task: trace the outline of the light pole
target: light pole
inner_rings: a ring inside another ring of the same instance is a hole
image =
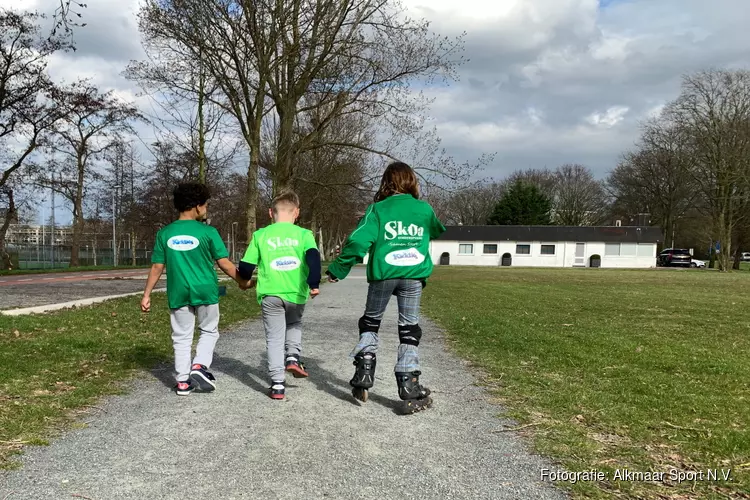
[[[113,237],[112,241],[113,257],[113,266],[117,268],[117,251],[116,228],[116,196],[117,190],[121,187],[120,183],[113,186],[112,197],[112,225]]]
[[[237,226],[239,222],[233,222],[231,228],[232,226],[232,232],[231,230],[232,236],[232,261],[234,262],[236,258],[236,254],[235,233],[235,226]]]

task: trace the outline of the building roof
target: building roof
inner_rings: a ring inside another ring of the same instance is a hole
[[[617,243],[659,243],[662,238],[661,228],[657,227],[611,226],[514,226],[486,225],[484,226],[447,226],[445,232],[437,239],[451,241],[512,241],[529,242],[533,241],[552,242],[594,242]]]

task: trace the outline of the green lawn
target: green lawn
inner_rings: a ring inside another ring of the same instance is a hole
[[[140,313],[140,297],[123,298],[90,307],[44,315],[11,317],[0,315],[0,468],[18,465],[10,458],[26,444],[45,444],[48,437],[73,422],[75,417],[86,411],[97,411],[93,407],[100,396],[122,392],[124,385],[120,383],[139,371],[172,362],[173,356],[166,296],[156,292],[152,297],[152,313]],[[256,315],[259,310],[254,291],[240,292],[236,286],[229,285],[227,296],[221,298],[221,329]]]
[[[461,268],[438,268],[425,291],[424,312],[444,327],[456,351],[482,369],[489,387],[532,440],[538,452],[546,454],[572,472],[596,469],[609,473],[608,480],[597,483],[581,481],[569,487],[577,498],[750,498],[750,476],[750,274],[681,270],[616,271],[612,270]],[[671,481],[671,469],[682,472],[731,469],[731,481]],[[627,468],[632,472],[664,471],[664,481],[616,481],[615,471]]]

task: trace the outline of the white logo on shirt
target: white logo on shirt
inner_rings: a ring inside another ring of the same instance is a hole
[[[196,238],[192,236],[184,235],[170,237],[166,245],[171,249],[177,251],[187,251],[192,250],[199,247],[200,241]]]
[[[285,257],[281,257],[276,259],[271,262],[272,269],[279,271],[291,271],[299,268],[301,264],[300,260],[295,257],[291,256],[287,256]]]
[[[390,265],[402,267],[413,266],[420,264],[425,260],[425,256],[420,253],[417,249],[412,248],[410,249],[404,249],[391,252],[385,256],[385,262]]]
[[[291,238],[285,238],[283,239],[279,237],[274,237],[267,240],[268,245],[273,249],[276,249],[280,247],[295,247],[299,246],[299,241],[295,239]]]
[[[418,226],[414,224],[407,225],[406,227],[402,221],[390,221],[385,224],[384,228],[386,233],[384,237],[386,241],[392,240],[398,237],[402,237],[404,239],[421,239],[424,235],[424,228]]]

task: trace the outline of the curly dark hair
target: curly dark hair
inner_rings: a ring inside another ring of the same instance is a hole
[[[185,212],[204,204],[211,198],[209,189],[205,184],[197,183],[181,183],[175,187],[173,191],[174,206],[180,213]]]

